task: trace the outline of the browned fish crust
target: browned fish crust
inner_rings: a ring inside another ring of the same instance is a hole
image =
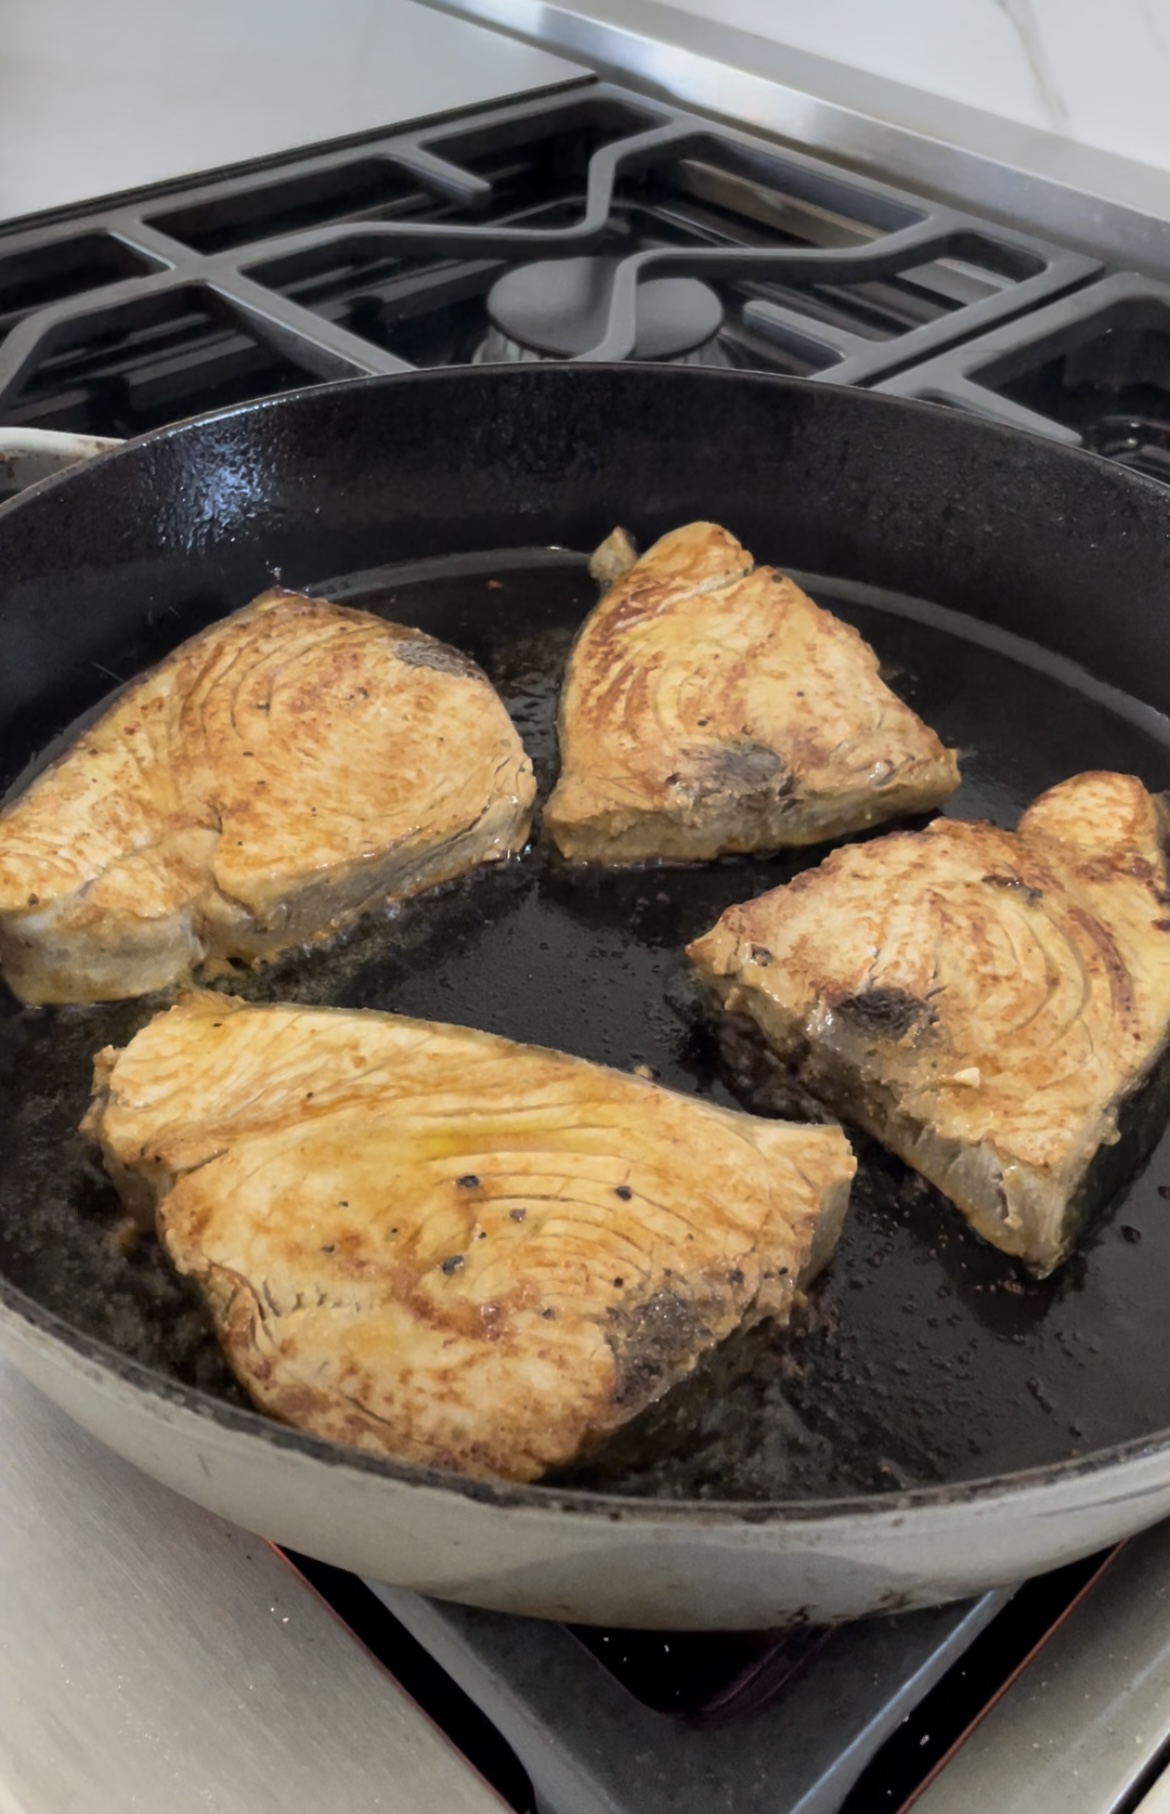
[[[756,1119],[678,1095],[639,1078],[479,1032],[371,1012],[251,1005],[212,993],[193,993],[156,1018],[123,1050],[100,1053],[85,1131],[100,1143],[109,1172],[139,1219],[154,1217],[169,1258],[204,1291],[229,1362],[259,1407],[305,1431],[382,1454],[477,1475],[526,1480],[567,1461],[655,1401],[735,1328],[766,1318],[785,1322],[802,1285],[833,1251],[855,1165],[841,1130]]]
[[[100,719],[0,815],[0,965],[13,992],[31,1003],[112,1000],[167,986],[207,957],[256,959],[332,933],[374,905],[402,898],[524,847],[535,793],[531,765],[495,689],[468,658],[428,637],[369,614],[275,590],[201,633],[125,689]]]
[[[897,833],[837,852],[792,882],[728,912],[688,953],[731,1011],[747,1014],[814,1095],[874,1134],[951,1198],[984,1237],[1045,1275],[1064,1259],[1099,1191],[1095,1181],[1124,1113],[1163,1065],[1170,1028],[1170,950],[1165,801],[1130,776],[1087,772],[1040,795],[1011,833],[986,824],[939,820],[920,833]]]
[[[881,680],[876,656],[855,630],[819,607],[782,573],[759,567],[730,533],[710,523],[694,523],[667,534],[633,565],[629,541],[618,531],[594,554],[593,572],[612,584],[581,630],[569,661],[560,707],[561,775],[544,817],[557,848],[569,858],[614,865],[651,860],[707,860],[722,854],[812,844],[944,802],[959,782],[956,757]]]

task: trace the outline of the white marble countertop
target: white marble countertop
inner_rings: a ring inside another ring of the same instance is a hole
[[[560,83],[585,73],[561,58],[403,0],[201,0],[183,7],[169,0],[0,0],[0,221],[249,161]]]
[[[1170,72],[1170,0],[944,0],[882,0],[824,0],[812,7],[804,0],[670,0],[679,10],[899,85],[1021,125],[1164,170],[1170,169],[1170,112],[1164,103]]]

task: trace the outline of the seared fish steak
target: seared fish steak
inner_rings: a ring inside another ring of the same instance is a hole
[[[801,1287],[834,1248],[855,1163],[839,1128],[789,1125],[724,1110],[593,1064],[467,1029],[370,1012],[251,1005],[212,993],[192,993],[152,1020],[124,1050],[99,1053],[86,1123],[129,1207],[155,1224],[172,1263],[203,1290],[229,1363],[259,1407],[307,1432],[405,1461],[520,1481],[535,1477],[636,1416],[739,1325],[767,1318],[784,1323]]]
[[[755,568],[750,554],[724,529],[700,521],[666,534],[639,560],[620,530],[596,552],[590,569],[609,588],[580,631],[568,664],[559,713],[561,774],[544,816],[557,849],[570,858],[613,865],[651,860],[707,860],[718,855],[811,844],[941,804],[959,783],[955,756],[881,680],[876,656],[855,630],[816,605],[791,580],[771,568]]]
[[[788,885],[728,911],[688,952],[730,1010],[747,1015],[814,1094],[876,1136],[947,1195],[986,1239],[1045,1275],[1065,1259],[1087,1213],[1121,1181],[1106,1160],[1138,1101],[1146,1150],[1156,1134],[1148,1093],[1161,1075],[1170,1027],[1170,912],[1166,855],[1167,803],[1129,776],[1089,772],[1058,785],[1032,803],[1013,834],[987,824],[938,820],[919,833],[896,833],[836,852]]]
[[[124,690],[99,720],[0,815],[0,965],[15,995],[39,1003],[115,1000],[167,986],[207,957],[258,959],[334,932],[377,903],[400,899],[524,846],[535,792],[531,764],[492,684],[467,658],[429,637],[356,610],[277,590],[197,635]]]

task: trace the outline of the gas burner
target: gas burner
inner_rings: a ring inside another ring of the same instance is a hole
[[[580,257],[522,265],[501,276],[486,297],[491,329],[473,356],[473,363],[520,362],[575,358],[600,344],[606,336],[614,279],[621,261],[611,257]],[[694,277],[653,278],[637,285],[634,360],[724,366],[732,363],[716,339],[723,322],[723,307],[715,291]]]

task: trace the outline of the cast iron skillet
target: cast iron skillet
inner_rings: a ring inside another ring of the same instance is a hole
[[[473,654],[499,684],[548,788],[555,767],[555,692],[572,633],[594,599],[581,557],[619,521],[642,540],[696,516],[716,519],[858,626],[880,653],[891,682],[963,756],[964,784],[948,811],[1010,824],[1037,791],[1082,768],[1117,767],[1160,789],[1170,777],[1170,493],[1092,457],[929,407],[794,381],[679,368],[542,366],[436,372],[315,388],[149,436],[0,509],[0,785],[11,787],[122,680],[277,578],[429,629]],[[128,1255],[112,1240],[119,1205],[77,1133],[95,1049],[128,1038],[161,998],[111,1007],[32,1011],[0,1003],[0,1342],[25,1370],[107,1443],[216,1510],[324,1559],[439,1594],[512,1610],[649,1626],[764,1625],[798,1613],[820,1619],[942,1599],[1064,1561],[1170,1511],[1170,1369],[1158,1363],[1170,1292],[1170,1147],[1165,1141],[1056,1278],[1038,1286],[975,1237],[930,1190],[868,1142],[843,1245],[798,1328],[738,1356],[739,1377],[708,1376],[671,1418],[578,1475],[529,1489],[495,1488],[341,1452],[261,1419],[232,1386],[199,1307],[147,1242]],[[536,841],[527,856],[365,924],[334,949],[294,955],[237,983],[248,997],[371,1006],[468,1023],[620,1066],[647,1064],[669,1085],[766,1112],[774,1099],[755,1055],[723,1048],[688,987],[679,949],[732,902],[774,885],[824,854],[628,872],[574,870]]]

